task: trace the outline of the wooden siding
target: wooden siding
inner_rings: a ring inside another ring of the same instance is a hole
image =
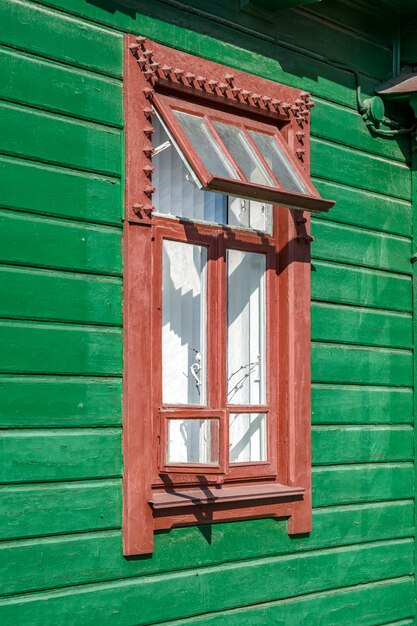
[[[82,0],[4,1],[0,5],[0,112],[2,127],[0,153],[1,222],[0,275],[0,427],[8,429],[1,445],[0,504],[3,513],[0,534],[1,624],[37,626],[170,624],[216,626],[282,624],[288,626],[399,625],[414,624],[413,365],[411,248],[412,225],[410,151],[407,140],[393,141],[372,138],[355,109],[354,77],[345,65],[358,68],[365,95],[391,72],[391,23],[382,15],[371,16],[338,0],[280,13],[273,24],[238,11],[238,1],[141,2],[139,11],[114,4]],[[308,537],[288,538],[285,521],[263,520],[177,529],[158,535],[152,558],[123,559],[121,549],[121,221],[123,201],[122,32],[137,33],[232,66],[311,91],[318,106],[312,112],[312,174],[320,192],[338,203],[327,216],[313,218],[312,317],[313,361],[313,533]]]

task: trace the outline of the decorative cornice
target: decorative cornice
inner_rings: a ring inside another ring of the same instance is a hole
[[[249,88],[252,85],[244,85],[237,81],[235,75],[226,71],[221,80],[216,76],[204,76],[196,72],[184,69],[175,65],[168,65],[158,58],[158,53],[147,47],[147,38],[138,36],[135,43],[130,44],[129,48],[135,59],[148,84],[143,90],[145,97],[151,101],[156,90],[166,88],[170,90],[199,97],[209,102],[219,101],[254,111],[258,114],[265,115],[283,121],[295,120],[301,128],[309,123],[310,109],[316,105],[310,100],[310,93],[303,91],[293,90],[295,94],[294,99],[283,100],[272,94],[261,94]],[[145,115],[151,115],[149,108],[143,111]],[[297,137],[302,144],[302,136],[297,132]],[[264,83],[269,81],[262,79]]]

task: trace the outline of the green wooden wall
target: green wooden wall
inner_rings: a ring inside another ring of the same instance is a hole
[[[1,580],[0,623],[9,626],[137,626],[146,624],[224,626],[404,625],[414,623],[413,397],[411,240],[412,232],[410,151],[408,141],[373,140],[355,110],[354,75],[343,66],[358,68],[365,95],[391,72],[391,21],[330,0],[300,10],[278,13],[272,24],[238,10],[238,1],[139,2],[127,9],[106,0],[3,0],[0,4],[1,213],[0,278],[0,427],[7,429],[1,443]],[[318,106],[313,110],[312,174],[321,193],[338,201],[328,216],[313,219],[313,391],[314,529],[310,537],[288,538],[285,522],[270,519],[173,530],[157,536],[154,556],[124,560],[121,551],[121,288],[121,222],[123,201],[122,32],[145,34],[162,42],[311,92]]]

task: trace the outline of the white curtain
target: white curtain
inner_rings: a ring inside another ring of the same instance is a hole
[[[163,402],[167,404],[192,404],[197,405],[205,403],[206,389],[206,272],[207,252],[205,247],[169,240],[163,240],[163,281],[162,304],[162,372]]]
[[[227,255],[227,390],[228,402],[234,404],[263,404],[265,400],[265,279],[266,259],[265,255],[237,250],[228,250]]]

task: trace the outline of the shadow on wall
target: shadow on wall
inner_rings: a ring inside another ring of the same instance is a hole
[[[207,0],[184,3],[176,0],[166,0],[162,2],[139,0],[129,5],[127,1],[118,3],[105,0],[85,0],[90,4],[112,15],[123,13],[119,26],[127,32],[143,35],[167,45],[261,76],[265,78],[299,88],[354,109],[356,108],[356,84],[354,71],[359,73],[363,97],[374,96],[374,86],[390,77],[392,72],[392,42],[391,25],[387,19],[377,18],[379,45],[358,36],[348,29],[344,31],[345,24],[340,16],[340,29],[330,18],[327,24],[307,11],[293,10],[278,11],[269,14],[269,19],[262,19],[239,9],[239,0],[225,3],[211,3]],[[406,142],[400,140],[399,145],[406,156]],[[231,56],[229,46],[234,46],[235,50]],[[327,6],[323,3],[321,12],[325,12]]]

